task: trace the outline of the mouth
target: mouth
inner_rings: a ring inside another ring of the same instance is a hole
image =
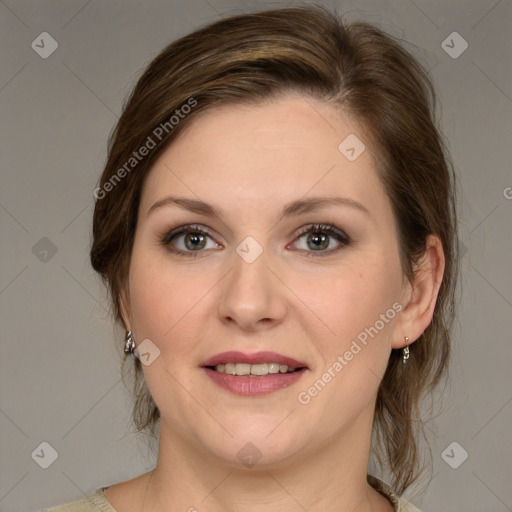
[[[218,385],[238,395],[265,395],[292,385],[309,369],[306,364],[289,357],[273,352],[261,352],[253,354],[245,354],[241,352],[225,352],[212,357],[201,365],[205,370],[208,376]]]
[[[229,375],[246,376],[263,376],[271,374],[278,374],[291,373],[308,368],[306,364],[290,357],[274,352],[260,352],[252,354],[234,351],[217,354],[205,361],[201,366],[217,372],[225,373]]]

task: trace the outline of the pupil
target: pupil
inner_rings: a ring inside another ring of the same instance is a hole
[[[308,238],[308,242],[313,241],[315,245],[316,249],[315,250],[319,248],[324,248],[328,245],[328,241],[326,244],[327,238],[327,236],[323,234],[317,234],[319,233],[315,234],[311,234]],[[317,244],[317,240],[321,240],[320,244]]]
[[[199,248],[203,248],[204,246],[204,236],[199,234],[188,234],[185,240],[185,244],[189,250],[190,249],[195,250]],[[201,245],[197,245],[193,242],[201,241],[201,238],[203,242]],[[192,241],[192,245],[189,245],[188,241]]]

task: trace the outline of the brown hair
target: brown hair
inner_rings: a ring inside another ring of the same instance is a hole
[[[434,233],[441,240],[445,256],[445,271],[431,324],[413,345],[407,365],[401,365],[401,351],[393,350],[378,393],[374,422],[377,459],[381,466],[387,462],[396,492],[401,493],[420,475],[418,434],[423,433],[419,407],[423,396],[434,389],[447,369],[450,352],[450,335],[455,305],[455,287],[458,264],[458,246],[453,167],[434,118],[436,99],[434,88],[424,68],[396,39],[370,24],[361,22],[345,23],[337,15],[318,5],[243,14],[217,21],[171,43],[149,65],[137,83],[109,140],[108,159],[96,192],[91,263],[108,286],[116,319],[120,320],[120,292],[126,284],[143,180],[159,155],[199,115],[220,105],[238,103],[252,104],[276,98],[291,91],[317,98],[347,113],[360,125],[375,158],[377,169],[393,208],[397,225],[402,267],[406,278],[413,279],[416,260],[425,252],[427,237]],[[160,414],[145,385],[140,360],[132,357],[135,375],[133,420],[139,432],[149,429],[153,433]],[[135,151],[149,144],[149,138],[158,144],[143,157],[133,160]]]

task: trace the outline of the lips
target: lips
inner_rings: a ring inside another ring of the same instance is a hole
[[[258,352],[250,354],[237,351],[230,351],[217,354],[203,362],[200,366],[205,367],[213,367],[219,364],[234,363],[232,364],[241,363],[252,364],[271,363],[277,363],[288,366],[290,368],[308,368],[306,364],[290,357],[279,354],[275,352],[267,351]]]

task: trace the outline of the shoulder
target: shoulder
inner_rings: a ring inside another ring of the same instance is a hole
[[[94,493],[79,500],[58,506],[54,508],[42,510],[41,512],[116,512],[116,511],[104,496],[104,488],[99,488]]]
[[[375,477],[368,475],[367,478],[368,483],[375,489],[382,494],[387,497],[394,507],[394,512],[422,512],[410,503],[404,499],[397,496],[394,492],[386,483]]]

